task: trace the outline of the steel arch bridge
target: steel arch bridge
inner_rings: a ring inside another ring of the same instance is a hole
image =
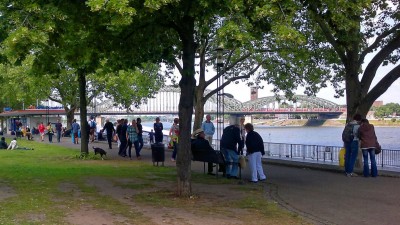
[[[229,114],[244,114],[267,113],[291,113],[304,112],[308,113],[333,112],[343,111],[339,105],[328,100],[312,96],[300,95],[294,95],[293,100],[289,100],[284,96],[278,96],[279,102],[276,96],[265,97],[245,102],[241,102],[237,99],[224,96],[224,113]],[[146,103],[139,106],[139,108],[132,107],[133,111],[128,111],[117,106],[110,100],[108,100],[97,103],[95,107],[88,107],[88,113],[103,114],[178,114],[178,107],[180,96],[180,89],[172,86],[165,86],[158,91],[153,98],[148,99]],[[215,94],[209,98],[204,107],[205,113],[217,113],[217,94]],[[279,103],[284,102],[288,103],[291,109],[285,108],[287,109],[280,108]],[[210,93],[210,90],[206,90],[205,94]],[[300,106],[303,110],[298,110]]]

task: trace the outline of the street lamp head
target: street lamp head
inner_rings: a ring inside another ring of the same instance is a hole
[[[224,63],[223,60],[223,49],[224,51],[223,47],[220,46],[213,51],[216,51],[217,55],[216,60],[217,58],[217,65],[218,67],[222,67]]]

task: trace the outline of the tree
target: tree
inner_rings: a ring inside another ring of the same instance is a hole
[[[398,1],[385,0],[341,1],[322,0],[314,1],[302,0],[301,3],[305,10],[300,12],[299,15],[306,16],[301,19],[297,18],[307,24],[301,28],[305,30],[314,30],[313,34],[310,39],[314,43],[313,48],[318,48],[326,52],[319,56],[328,62],[322,65],[331,69],[333,76],[331,80],[340,95],[344,92],[340,87],[340,82],[344,81],[345,85],[348,119],[352,118],[356,113],[365,116],[375,100],[385,92],[400,76],[400,66],[399,62],[400,56],[400,13]],[[379,76],[378,69],[392,64],[392,68],[387,67],[389,70],[378,82],[375,86],[371,86],[374,79],[378,80]],[[371,56],[371,60],[367,63],[367,56]],[[362,64],[366,65],[364,70],[362,70]]]
[[[193,98],[196,85],[195,74],[195,57],[199,52],[200,40],[206,40],[201,36],[208,34],[209,27],[218,17],[230,19],[232,15],[251,14],[258,10],[258,15],[267,14],[271,11],[267,3],[270,1],[249,1],[245,3],[240,1],[215,1],[193,0],[171,1],[158,0],[141,2],[137,1],[124,1],[126,2],[90,0],[88,4],[96,11],[109,13],[110,23],[117,25],[114,29],[125,33],[123,41],[125,48],[136,51],[130,53],[130,57],[123,56],[125,59],[134,60],[152,59],[152,62],[164,62],[169,65],[177,65],[176,61],[182,60],[179,69],[181,77],[179,84],[181,95],[179,103],[180,133],[179,153],[177,160],[177,170],[178,176],[177,195],[182,196],[191,196],[191,155],[190,148],[191,116],[193,112]],[[262,20],[255,16],[251,18],[255,22]]]
[[[82,153],[87,155],[86,128],[86,103],[102,93],[114,98],[116,104],[122,104],[129,107],[133,104],[138,105],[144,98],[149,96],[160,87],[162,80],[157,72],[158,67],[148,63],[139,65],[143,68],[131,66],[124,70],[114,67],[107,67],[107,55],[114,50],[114,42],[121,49],[119,39],[106,29],[106,24],[101,23],[101,16],[90,12],[89,7],[82,2],[76,1],[52,4],[53,3],[45,1],[32,4],[25,2],[13,4],[3,4],[7,7],[1,8],[4,18],[9,18],[12,22],[13,26],[9,28],[8,33],[3,43],[4,49],[3,53],[12,68],[20,68],[19,64],[26,65],[25,60],[31,58],[29,66],[25,66],[25,72],[30,74],[29,80],[33,81],[40,90],[33,93],[40,93],[42,98],[48,98],[63,105],[68,117],[68,125],[72,121],[75,109],[80,108],[81,114],[82,142]],[[102,32],[101,39],[97,34]],[[118,84],[118,89],[113,88]]]
[[[381,118],[391,116],[395,114],[395,115],[399,115],[400,113],[400,105],[397,103],[389,103],[379,107],[375,107],[375,111],[374,115]]]

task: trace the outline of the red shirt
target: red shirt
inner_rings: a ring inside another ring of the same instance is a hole
[[[44,133],[45,129],[45,126],[42,124],[41,123],[38,127],[38,129],[40,133]]]

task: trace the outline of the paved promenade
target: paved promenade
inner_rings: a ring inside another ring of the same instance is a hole
[[[263,186],[267,196],[279,204],[284,208],[299,214],[315,224],[341,224],[345,225],[352,224],[369,224],[392,225],[400,223],[400,182],[399,173],[378,171],[382,176],[375,178],[365,178],[361,176],[355,177],[346,177],[340,167],[332,165],[320,165],[311,163],[282,161],[276,160],[265,160],[264,170],[267,176],[267,182],[255,184],[244,182],[244,185],[258,185]],[[128,160],[117,155],[118,150],[115,143],[112,150],[108,149],[106,142],[99,142],[89,143],[89,152],[93,154],[92,146],[104,148],[108,153],[107,157],[111,160]],[[142,151],[142,160],[147,161],[151,164],[151,152],[147,145]],[[74,148],[80,148],[80,145],[73,145],[70,138],[64,138],[60,144]],[[172,151],[166,150],[166,157],[165,166],[175,166],[175,163],[170,161]],[[192,162],[192,169],[199,172],[203,172],[203,164],[199,162]],[[242,178],[247,181],[249,177],[248,169],[243,170]],[[38,141],[38,136],[35,136],[35,140]],[[48,143],[47,138],[44,143]],[[51,143],[57,145],[60,143]]]

